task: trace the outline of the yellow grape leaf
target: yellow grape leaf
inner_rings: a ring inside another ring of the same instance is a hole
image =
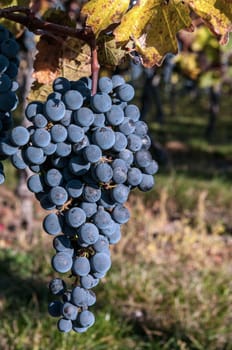
[[[191,7],[193,11],[203,19],[208,26],[213,32],[215,34],[220,38],[220,43],[225,44],[228,42],[229,34],[232,30],[232,0],[185,0],[185,4],[186,3]]]
[[[83,16],[87,16],[86,25],[91,27],[97,37],[101,31],[105,30],[115,24],[120,22],[123,16],[127,10],[129,6],[130,0],[93,0],[86,3],[83,7],[81,12]]]
[[[114,67],[121,64],[123,59],[125,58],[125,50],[120,47],[117,47],[113,36],[111,35],[101,35],[98,40],[97,42],[98,48],[98,57],[100,65],[101,66],[102,66]]]
[[[190,12],[189,7],[179,0],[142,0],[123,16],[121,23],[114,31],[115,38],[116,42],[127,44],[126,43],[134,41],[136,51],[140,54],[143,61],[144,66],[150,67],[161,63],[163,57],[168,53],[177,53],[178,49],[176,35],[178,31],[184,28],[192,29],[192,21],[190,17]]]
[[[77,80],[83,77],[91,75],[91,51],[89,46],[85,42],[78,39],[72,38],[68,38],[65,42],[63,46],[62,58],[60,60],[60,75],[65,77],[70,80]]]

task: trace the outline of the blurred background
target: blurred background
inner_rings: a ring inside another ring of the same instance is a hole
[[[61,334],[56,329],[56,320],[47,314],[47,305],[51,297],[46,286],[54,275],[50,263],[53,253],[52,240],[42,229],[42,220],[46,213],[37,203],[26,187],[25,180],[28,174],[19,173],[5,162],[7,176],[5,184],[1,186],[0,207],[0,350],[7,350],[107,350],[228,350],[232,349],[232,205],[231,186],[232,164],[232,120],[231,116],[232,68],[232,41],[225,47],[220,47],[217,41],[204,26],[200,26],[193,34],[181,32],[179,36],[180,54],[176,56],[168,55],[160,68],[144,70],[136,56],[118,68],[117,72],[123,75],[136,89],[135,103],[140,107],[142,119],[148,123],[152,142],[152,154],[159,164],[159,171],[155,177],[156,184],[154,189],[146,194],[136,191],[131,195],[128,204],[131,214],[130,222],[124,226],[122,239],[112,251],[113,267],[96,289],[97,303],[92,309],[96,317],[96,324],[85,334]],[[21,61],[22,68],[19,78],[22,87],[21,100],[25,101],[31,69],[30,36],[25,35],[22,42]],[[23,113],[16,112],[16,124],[23,121]]]

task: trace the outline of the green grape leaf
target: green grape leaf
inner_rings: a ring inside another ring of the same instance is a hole
[[[123,60],[124,58],[125,60],[125,50],[120,47],[116,47],[116,43],[113,35],[103,35],[105,34],[101,35],[100,36],[97,42],[98,48],[98,56],[99,62],[101,66],[114,67],[121,64]]]
[[[149,67],[160,64],[166,53],[177,53],[178,49],[176,34],[183,28],[193,29],[188,6],[178,0],[169,0],[168,2],[163,0],[141,0],[133,8],[124,15],[121,22],[114,31],[115,39],[117,43],[125,44],[129,43],[133,40],[135,49],[141,56],[144,66]]]
[[[83,7],[81,12],[83,16],[87,16],[86,25],[91,27],[96,36],[97,36],[104,30],[111,27],[115,24],[120,22],[123,16],[127,10],[129,6],[129,0],[93,0],[86,3]]]
[[[192,10],[199,16],[203,19],[206,24],[216,36],[218,36],[221,44],[227,44],[229,37],[228,33],[232,31],[232,0],[185,0],[185,3],[189,5]]]
[[[37,82],[39,81],[35,81],[32,86],[27,98],[28,103],[35,100],[44,102],[47,98],[48,95],[53,91],[52,86],[51,84],[41,84]]]

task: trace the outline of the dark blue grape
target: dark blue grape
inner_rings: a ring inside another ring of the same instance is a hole
[[[97,113],[93,115],[95,116],[94,117],[93,126],[97,127],[101,127],[105,125],[105,115],[102,113]]]
[[[121,184],[125,182],[126,182],[127,178],[127,168],[126,171],[124,167],[122,167],[118,166],[113,169],[113,179],[116,184]]]
[[[0,25],[0,42],[1,42],[5,40],[9,39],[10,33],[4,26]]]
[[[12,130],[10,134],[10,138],[12,143],[16,146],[23,146],[27,144],[29,140],[30,136],[29,132],[28,131],[25,127],[21,126],[18,126],[13,129]]]
[[[96,145],[88,145],[90,146],[86,146],[83,150],[83,155],[86,160],[91,163],[95,163],[99,161],[100,160],[102,156],[102,152],[100,148]]]
[[[134,104],[130,104],[126,106],[124,110],[125,116],[129,118],[135,122],[139,120],[140,116],[140,112],[139,108],[135,105]]]
[[[103,150],[107,150],[111,148],[114,145],[115,141],[115,135],[113,130],[108,127],[103,127],[99,128],[95,131],[94,131],[93,135],[95,143]]]
[[[143,175],[141,171],[137,168],[133,167],[129,169],[127,175],[127,181],[128,185],[134,186],[138,186],[141,183]]]
[[[7,74],[4,74],[0,75],[0,93],[6,92],[10,90],[12,86],[12,82],[10,78],[9,78]]]
[[[82,94],[75,90],[70,90],[66,92],[65,92],[63,96],[63,100],[67,108],[71,110],[75,110],[79,109],[82,105],[83,103],[83,99]]]
[[[56,214],[54,213],[50,213],[44,218],[43,223],[43,227],[44,229],[48,234],[55,235],[59,234],[62,230],[62,225],[60,217]]]
[[[115,132],[115,142],[113,146],[112,145],[112,150],[115,150],[113,151],[119,152],[123,150],[127,147],[127,138],[123,133],[119,132]]]
[[[109,243],[108,238],[103,235],[99,235],[99,237],[97,241],[93,244],[93,249],[97,252],[104,252],[109,250]]]
[[[26,108],[25,110],[25,114],[28,120],[32,120],[37,114],[41,114],[43,110],[43,103],[39,101],[34,101],[30,103],[29,103]]]
[[[153,175],[158,171],[158,165],[156,161],[154,160],[152,160],[152,161],[148,166],[143,169],[143,170],[146,174]]]
[[[117,204],[114,208],[111,214],[114,221],[115,221],[119,224],[123,224],[127,222],[128,221],[130,217],[130,213],[128,209],[122,205],[121,204]]]
[[[44,156],[45,155],[51,155],[55,153],[57,148],[57,144],[55,143],[50,142],[46,147],[43,147]]]
[[[52,259],[51,263],[53,268],[56,272],[62,273],[69,272],[67,271],[71,270],[72,264],[72,256],[66,252],[57,252],[52,258]]]
[[[91,106],[96,113],[105,113],[109,111],[111,109],[112,103],[111,99],[109,95],[105,93],[97,93],[93,96],[92,96],[90,101],[91,105]]]
[[[82,201],[80,204],[80,208],[82,208],[85,212],[87,218],[89,218],[94,215],[97,211],[97,204],[95,203],[86,202]]]
[[[60,236],[56,236],[53,241],[53,245],[54,249],[58,252],[63,252],[63,251],[73,256],[74,250],[72,246],[71,240],[65,236],[63,235],[58,235]]]
[[[105,183],[109,182],[112,178],[113,174],[113,171],[110,165],[106,163],[98,163],[95,168],[95,172],[97,179],[101,182],[105,182]]]
[[[49,197],[52,203],[53,203],[58,206],[62,206],[68,199],[68,194],[66,190],[63,187],[59,186],[54,186],[49,192]]]
[[[110,214],[106,211],[105,211],[103,207],[99,207],[97,213],[94,215],[93,220],[94,224],[100,229],[102,229],[106,228],[111,225],[111,218]]]
[[[76,320],[78,313],[78,308],[76,306],[69,302],[65,302],[63,305],[61,312],[65,319],[70,320]]]
[[[35,115],[32,119],[32,121],[35,127],[38,128],[44,128],[46,127],[48,122],[46,118],[43,114],[38,113],[38,114]]]
[[[9,58],[13,58],[13,57],[17,56],[17,55],[19,51],[19,46],[17,42],[13,39],[10,39],[10,38],[3,41],[0,46],[1,53]]]
[[[11,111],[13,111],[16,107],[18,103],[18,99],[15,93],[11,91],[9,91],[0,94],[0,111],[6,112]]]
[[[88,202],[92,203],[96,202],[100,199],[101,195],[101,189],[94,185],[87,185],[84,187],[83,194],[83,198]]]
[[[53,301],[49,303],[48,308],[48,314],[49,312],[50,316],[55,317],[60,317],[61,315],[62,304],[63,305],[60,301]]]
[[[29,146],[28,149],[27,147],[23,153],[30,164],[34,164],[37,165],[41,164],[45,161],[44,156],[43,150],[40,148],[33,146]]]
[[[72,273],[78,276],[87,276],[89,274],[90,270],[90,266],[89,259],[87,257],[81,256],[80,257],[76,257],[73,263],[72,269]]]
[[[58,278],[54,278],[56,279],[51,280],[49,284],[49,288],[50,292],[54,295],[61,295],[65,292],[66,288],[66,284],[65,283],[62,279]]]
[[[60,100],[56,98],[51,98],[45,103],[44,107],[44,111],[49,120],[54,121],[56,122],[61,120],[65,115],[65,108],[66,110],[64,103]]]
[[[84,223],[86,219],[86,215],[84,211],[80,208],[76,207],[72,207],[74,208],[71,208],[67,211],[65,213],[65,218],[68,225],[75,228],[79,227]]]
[[[80,324],[80,326],[85,327],[91,327],[95,322],[95,318],[93,313],[88,310],[83,310],[85,311],[80,312],[78,316],[78,321]]]
[[[62,332],[66,333],[71,331],[72,329],[72,321],[64,318],[60,318],[57,324],[57,326],[59,331]]]
[[[122,76],[118,75],[113,75],[112,78],[113,89],[114,89],[120,86],[121,85],[125,84],[125,80]]]
[[[81,288],[82,287],[86,289],[91,289],[95,287],[99,283],[99,279],[98,278],[94,278],[91,274],[89,274],[85,276],[82,276],[80,279]]]
[[[99,252],[101,253],[96,253],[92,258],[91,256],[90,263],[91,261],[91,266],[94,272],[103,273],[107,272],[110,269],[111,265],[111,260],[109,255],[104,252]]]
[[[121,203],[122,204],[126,202],[128,198],[130,190],[129,187],[128,187],[123,184],[118,184],[117,186],[113,188],[111,194],[112,192],[112,197],[117,203]]]
[[[111,244],[115,244],[119,242],[121,238],[121,234],[120,225],[116,225],[116,227],[115,231],[109,238],[109,243]]]
[[[152,161],[152,157],[149,151],[143,150],[141,150],[135,153],[135,161],[137,166],[143,168],[149,166]]]
[[[72,179],[68,181],[65,187],[68,193],[71,198],[76,198],[80,197],[83,191],[84,185],[80,180],[76,179]]]
[[[43,192],[44,190],[44,186],[41,175],[36,174],[32,174],[34,175],[30,176],[27,182],[28,189],[32,192],[35,193]]]
[[[83,175],[88,171],[90,167],[90,163],[85,161],[82,156],[75,156],[69,159],[69,170],[75,175]]]
[[[60,142],[64,142],[66,139],[68,135],[68,133],[67,128],[60,124],[55,124],[55,126],[54,124],[50,130],[52,143],[53,142],[56,143]]]
[[[135,123],[135,130],[134,132],[135,134],[140,136],[141,138],[147,135],[148,131],[148,127],[146,123],[144,121],[140,121],[140,120]]]
[[[7,156],[11,156],[17,153],[18,151],[18,147],[16,147],[11,144],[7,141],[0,141],[0,153]]]
[[[53,83],[53,90],[58,92],[63,93],[70,89],[71,87],[70,81],[67,79],[63,77],[59,77],[55,79]]]
[[[100,91],[105,93],[108,94],[112,91],[113,87],[113,84],[111,79],[107,77],[101,77],[98,82],[98,88]]]
[[[27,165],[24,161],[22,155],[22,151],[19,149],[16,153],[11,156],[11,163],[18,169],[22,170],[27,168]]]
[[[5,72],[7,69],[9,65],[9,61],[7,57],[4,55],[0,54],[0,72],[1,74]]]
[[[43,148],[46,147],[50,144],[51,140],[51,136],[49,132],[45,129],[41,128],[38,129],[37,128],[31,137],[32,144],[35,146]]]
[[[133,134],[129,134],[131,135],[128,135],[127,139],[128,143],[127,148],[133,152],[139,151],[140,150],[142,146],[142,142],[141,138],[137,135]]]
[[[139,189],[144,192],[151,190],[154,186],[154,177],[151,175],[147,174],[143,174],[142,180],[139,185]]]
[[[72,147],[70,143],[68,142],[60,142],[55,145],[57,145],[56,149],[55,154],[60,157],[66,157],[70,155],[72,151]]]
[[[120,100],[127,102],[133,99],[135,92],[133,87],[129,84],[123,84],[119,86],[115,89],[118,98],[120,98]]]
[[[93,123],[94,119],[94,114],[92,110],[86,107],[83,107],[74,113],[74,120],[76,123],[77,124],[83,127],[88,126],[89,126]]]
[[[88,245],[93,244],[98,240],[99,236],[99,232],[97,227],[92,223],[88,223],[90,222],[83,224],[78,231],[78,234],[82,242],[88,244]]]
[[[123,122],[124,118],[124,113],[122,109],[118,106],[116,105],[112,105],[111,109],[106,113],[106,117],[107,121],[109,124],[110,125],[116,126],[121,124]]]
[[[135,130],[135,122],[129,118],[125,117],[123,121],[119,126],[119,131],[123,133],[123,134],[127,136],[128,135],[134,132]]]
[[[68,137],[69,141],[74,142],[72,143],[77,143],[81,141],[82,140],[84,136],[84,132],[83,128],[80,127],[74,124],[70,124],[67,129],[68,133]]]

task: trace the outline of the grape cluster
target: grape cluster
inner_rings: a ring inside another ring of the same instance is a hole
[[[71,273],[75,280],[70,290],[62,279],[56,278],[52,280],[49,287],[52,294],[61,298],[49,303],[49,314],[59,317],[58,328],[61,332],[68,332],[72,329],[79,333],[86,331],[95,321],[93,313],[87,309],[96,302],[96,296],[92,290],[106,274],[111,266],[110,245],[118,243],[121,236],[121,225],[129,220],[130,214],[125,204],[132,189],[137,187],[144,192],[150,190],[154,184],[154,175],[158,169],[157,163],[153,160],[149,150],[151,144],[146,123],[139,120],[140,112],[137,106],[129,102],[134,98],[134,88],[118,75],[114,75],[111,79],[105,76],[99,79],[97,93],[91,97],[91,78],[82,78],[78,81],[70,81],[61,77],[56,79],[53,84],[53,91],[44,103],[36,101],[29,103],[25,112],[32,125],[27,128],[20,126],[14,128],[10,134],[8,142],[4,143],[4,148],[16,168],[23,169],[28,166],[34,173],[28,180],[28,189],[33,192],[43,208],[52,212],[46,215],[43,221],[43,227],[46,232],[54,237],[53,242],[55,252],[51,262],[53,269],[59,273]]]
[[[5,27],[0,25],[0,142],[4,142],[7,137],[7,133],[12,129],[13,125],[13,120],[10,112],[16,108],[18,101],[17,96],[15,92],[17,90],[18,86],[17,82],[13,80],[17,77],[19,62],[17,56],[19,49],[19,47],[12,34]],[[3,183],[5,178],[2,163],[0,163],[0,184]],[[7,158],[7,154],[0,148],[0,160],[3,160]]]

